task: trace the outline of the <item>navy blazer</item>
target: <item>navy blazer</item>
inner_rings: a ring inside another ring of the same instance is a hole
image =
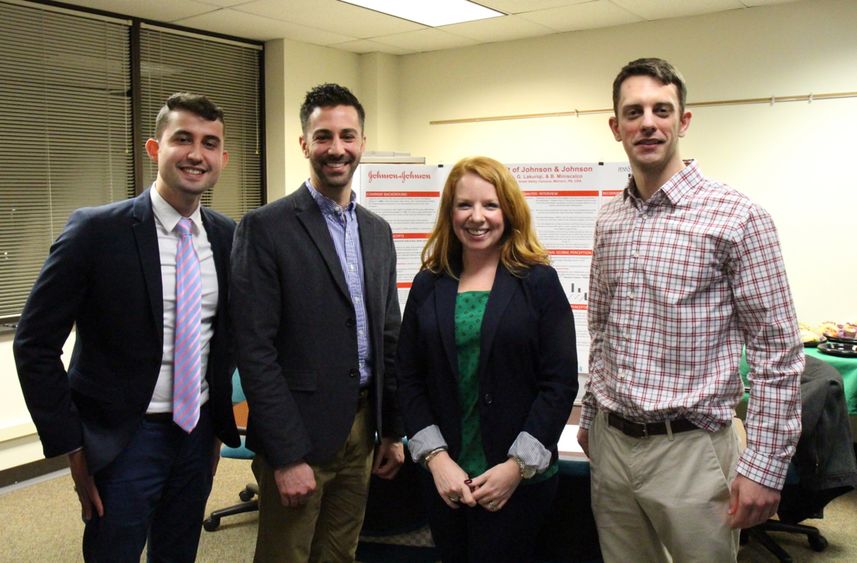
[[[326,221],[305,184],[294,193],[246,214],[237,229],[232,258],[231,307],[239,372],[249,406],[247,447],[263,455],[272,467],[277,468],[302,460],[314,464],[329,462],[346,441],[353,423],[359,397],[359,375],[355,309]],[[389,223],[358,204],[356,209],[363,260],[365,302],[374,362],[370,396],[375,430],[381,435],[400,438],[402,431],[395,401],[396,380],[394,366],[396,343],[401,319],[396,286],[396,255]]]
[[[511,446],[521,431],[535,437],[557,459],[556,445],[569,416],[578,387],[576,343],[572,312],[555,270],[551,266],[536,265],[517,278],[500,264],[497,270],[482,322],[480,355],[478,368],[480,429],[487,462],[492,466],[505,461]],[[459,282],[446,275],[423,270],[415,278],[405,310],[397,355],[398,396],[407,434],[411,436],[431,425],[437,425],[448,445],[450,455],[456,460],[460,452],[462,415],[458,397],[458,365],[455,338],[455,307]]]
[[[150,401],[158,376],[163,353],[163,296],[158,241],[149,190],[134,198],[95,208],[77,209],[54,244],[23,310],[14,339],[14,354],[24,397],[38,431],[46,457],[58,456],[84,446],[90,472],[95,473],[113,460],[127,444],[139,426]],[[219,298],[206,376],[209,387],[209,400],[216,434],[225,444],[240,445],[231,406],[231,375],[234,370],[227,326],[228,262],[235,222],[209,209],[201,208],[202,221],[212,247],[219,288]],[[62,348],[74,324],[77,338],[67,373],[61,361]]]

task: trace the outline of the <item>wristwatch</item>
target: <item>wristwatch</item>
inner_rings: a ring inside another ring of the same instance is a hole
[[[518,465],[520,471],[520,475],[522,479],[529,479],[533,477],[536,473],[536,469],[534,467],[526,465],[524,461],[520,457],[516,456],[510,456]]]

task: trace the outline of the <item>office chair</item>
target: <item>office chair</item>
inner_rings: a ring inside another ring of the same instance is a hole
[[[802,524],[770,519],[768,521],[746,530],[746,537],[746,541],[753,540],[757,541],[778,559],[782,563],[792,563],[793,559],[790,554],[781,547],[768,532],[781,532],[806,535],[810,547],[817,552],[822,552],[827,548],[828,542],[817,527]],[[799,486],[799,478],[794,464],[790,464],[785,486],[782,494],[786,496],[790,494],[789,491]],[[745,539],[743,532],[741,539]]]
[[[232,398],[234,415],[241,439],[241,446],[237,448],[225,446],[221,449],[221,455],[226,458],[252,460],[256,454],[245,446],[248,410],[246,401],[241,384],[238,370],[236,369],[232,378]],[[258,511],[258,484],[249,482],[239,493],[239,498],[242,502],[232,506],[213,511],[203,522],[203,528],[210,532],[218,528],[223,517],[249,512]]]
[[[826,362],[807,356],[805,369],[801,379],[802,417],[802,433],[789,469],[778,510],[779,520],[771,520],[742,532],[742,539],[755,539],[782,562],[789,563],[794,560],[771,536],[768,532],[782,532],[806,535],[810,547],[817,552],[824,551],[829,544],[818,528],[797,523],[809,517],[821,517],[824,506],[834,498],[851,490],[857,483],[857,466],[852,451],[852,441],[844,395],[844,384],[838,371]]]

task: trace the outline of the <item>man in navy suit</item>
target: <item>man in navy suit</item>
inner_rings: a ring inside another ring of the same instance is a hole
[[[182,93],[172,95],[157,116],[155,136],[146,142],[146,151],[159,168],[153,187],[132,199],[74,212],[52,248],[22,314],[13,346],[22,390],[47,457],[67,454],[85,525],[83,551],[86,561],[138,561],[147,540],[149,561],[194,561],[205,507],[217,463],[220,440],[235,446],[239,441],[231,410],[231,374],[233,370],[226,321],[228,264],[235,221],[200,206],[201,195],[214,186],[225,163],[223,111],[204,96]],[[190,421],[173,419],[174,349],[188,347],[176,340],[177,308],[177,269],[183,273],[190,263],[202,291],[197,291],[192,325],[194,345],[187,379],[193,406]],[[61,361],[62,348],[73,326],[76,330],[74,351],[67,372]],[[185,252],[179,244],[180,227],[185,235]]]

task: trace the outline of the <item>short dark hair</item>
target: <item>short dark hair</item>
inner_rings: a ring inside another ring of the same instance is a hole
[[[316,108],[332,107],[341,105],[354,107],[358,114],[361,131],[364,129],[365,112],[363,107],[355,95],[347,87],[332,83],[324,83],[316,86],[307,92],[303,103],[300,110],[300,116],[302,131],[306,131],[310,116]]]
[[[634,76],[650,76],[665,85],[673,84],[677,87],[680,105],[680,113],[684,112],[685,108],[687,89],[683,78],[679,71],[668,61],[658,58],[641,58],[630,62],[623,67],[613,82],[613,104],[614,114],[618,116],[618,109],[621,85],[628,78]]]
[[[171,95],[166,101],[165,105],[160,109],[155,122],[155,139],[159,140],[161,135],[167,126],[170,112],[183,110],[190,112],[209,121],[219,121],[224,124],[224,133],[225,127],[223,110],[208,98],[203,95],[184,92],[179,92]]]

